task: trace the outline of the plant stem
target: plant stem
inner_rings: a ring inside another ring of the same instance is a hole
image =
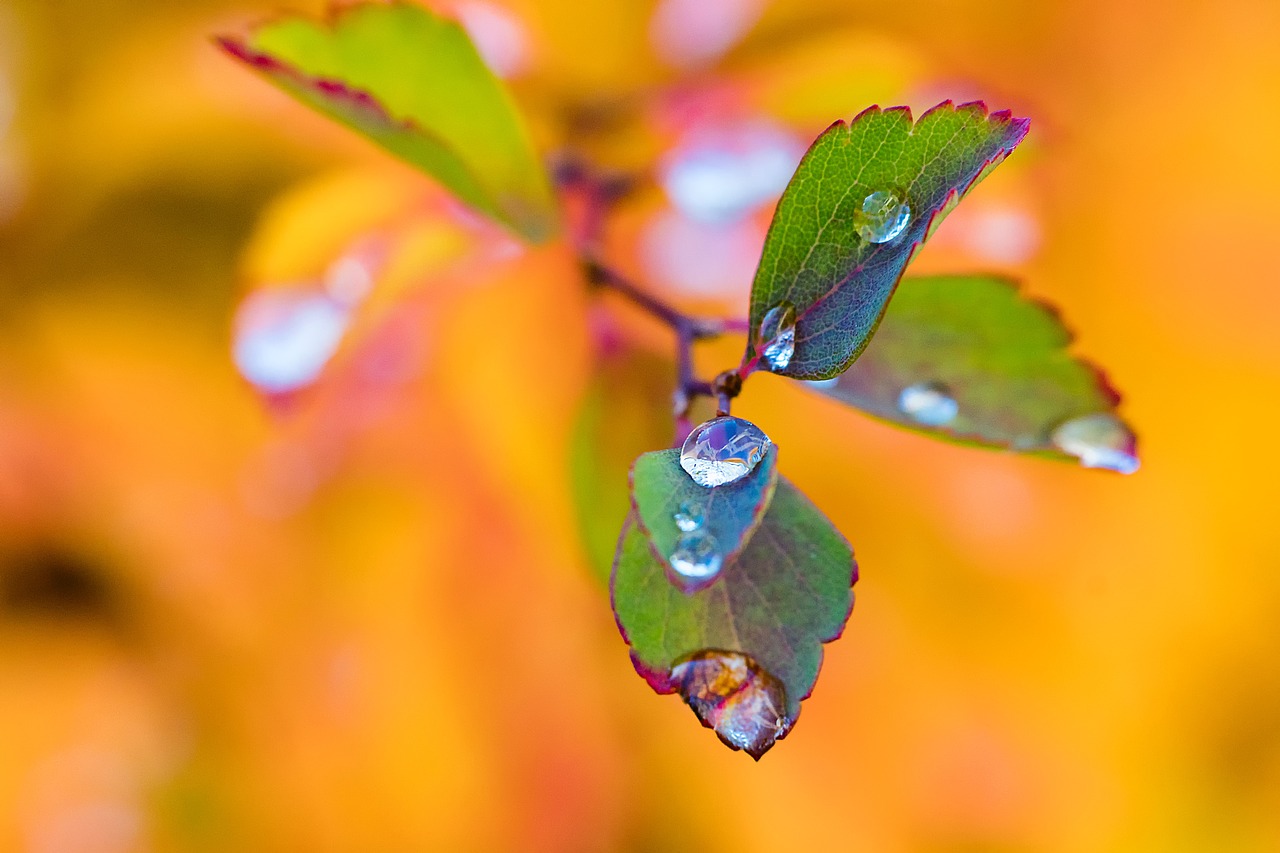
[[[608,209],[630,190],[632,182],[624,176],[602,176],[581,161],[566,157],[556,168],[557,183],[565,190],[575,190],[583,194],[584,205],[574,239],[589,281],[595,285],[613,290],[672,329],[676,337],[677,385],[674,402],[678,444],[691,429],[689,413],[692,402],[699,397],[717,398],[719,413],[727,415],[732,397],[737,395],[741,383],[727,385],[719,380],[714,383],[698,379],[694,374],[692,350],[695,342],[733,333],[745,334],[750,331],[746,321],[692,316],[638,286],[597,258],[597,252]]]

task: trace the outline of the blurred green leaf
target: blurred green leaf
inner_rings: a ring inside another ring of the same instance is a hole
[[[832,378],[848,368],[869,341],[910,258],[929,233],[931,224],[1016,147],[1027,131],[1028,122],[1001,111],[988,116],[982,103],[954,106],[948,101],[928,111],[914,124],[908,108],[868,109],[849,123],[838,122],[816,140],[800,164],[778,206],[766,240],[751,295],[750,328],[757,331],[769,310],[789,302],[796,311],[795,353],[777,372],[800,379]],[[892,227],[898,212],[893,200],[909,205],[909,217],[901,230]],[[751,363],[764,343],[754,333],[748,343],[747,362]],[[896,236],[881,243],[876,241],[896,232]]]
[[[637,458],[631,472],[631,494],[634,519],[649,540],[654,554],[669,566],[685,532],[678,524],[677,517],[682,517],[702,536],[710,536],[718,559],[728,567],[747,544],[764,516],[777,486],[777,447],[770,444],[765,454],[750,472],[737,481],[711,488],[697,484],[680,465],[680,451],[675,449],[646,453]],[[681,577],[677,571],[671,577],[689,589],[701,585]]]
[[[851,611],[857,571],[850,546],[824,515],[790,483],[781,478],[761,524],[737,559],[722,570],[715,583],[691,593],[675,586],[633,514],[624,528],[615,561],[612,590],[615,614],[637,668],[658,692],[680,692],[706,724],[715,728],[723,740],[758,757],[789,730],[816,681],[823,657],[822,644],[839,636]]]
[[[557,210],[547,176],[512,100],[479,55],[460,25],[413,4],[397,2],[389,4],[360,4],[338,12],[329,25],[294,16],[260,27],[246,40],[225,37],[219,42],[230,54],[252,66],[299,100],[370,137],[388,150],[435,177],[463,201],[538,243],[551,237],[557,229]]]
[[[1022,296],[1013,281],[989,276],[939,276],[905,279],[899,287],[872,342],[853,366],[822,392],[883,419],[940,437],[1021,451],[1043,452],[1070,459],[1053,444],[1053,433],[1061,424],[1080,416],[1113,411],[1119,399],[1098,369],[1066,351],[1073,337],[1052,307]]]
[[[621,343],[616,350],[598,356],[596,371],[583,400],[573,434],[570,454],[571,486],[583,540],[592,569],[603,584],[607,583],[617,545],[617,530],[630,511],[629,469],[637,456],[649,449],[670,443],[673,432],[671,398],[675,367],[671,360]]]

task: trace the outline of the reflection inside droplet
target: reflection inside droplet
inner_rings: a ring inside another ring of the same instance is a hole
[[[1067,454],[1077,457],[1085,467],[1106,469],[1129,475],[1138,470],[1140,463],[1136,453],[1136,439],[1126,424],[1113,414],[1104,412],[1080,416],[1067,421],[1055,429],[1051,438],[1054,445]]]
[[[857,232],[862,239],[872,243],[880,244],[889,242],[897,238],[906,230],[911,218],[911,207],[893,191],[884,190],[871,193],[864,200],[857,218]]]
[[[681,450],[680,465],[697,484],[707,487],[716,487],[739,480],[753,470],[770,446],[770,439],[755,425],[747,420],[730,416],[723,416],[705,422],[690,433]]]
[[[723,741],[734,749],[744,750],[757,760],[789,731],[794,721],[788,714],[785,691],[781,683],[747,656],[734,652],[705,651],[674,667],[671,676],[684,699],[704,724],[714,729]]]
[[[718,542],[712,534],[697,528],[680,536],[670,557],[670,562],[674,571],[685,578],[705,580],[715,576],[720,570],[723,561]]]
[[[705,521],[701,509],[686,502],[682,503],[672,518],[680,531],[688,533],[700,528]]]
[[[794,306],[789,302],[783,302],[766,313],[762,321],[758,337],[761,347],[761,356],[771,371],[779,371],[787,367],[794,355],[796,332],[796,314]]]
[[[906,416],[923,425],[935,427],[943,426],[954,420],[958,413],[958,404],[947,387],[940,382],[923,382],[910,385],[899,392],[898,407]]]

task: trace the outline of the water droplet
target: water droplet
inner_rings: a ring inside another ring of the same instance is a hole
[[[869,242],[880,244],[889,242],[897,238],[906,230],[911,218],[911,210],[909,204],[892,191],[883,190],[871,193],[864,199],[857,221],[857,232],[861,238]]]
[[[680,465],[696,483],[705,487],[714,487],[731,483],[747,475],[766,453],[771,443],[768,437],[754,424],[746,420],[729,415],[712,419],[695,428],[683,445],[680,457]]]
[[[1074,418],[1063,423],[1054,430],[1051,439],[1054,445],[1064,452],[1077,457],[1085,467],[1109,469],[1124,474],[1130,474],[1138,470],[1140,464],[1136,454],[1136,440],[1129,428],[1117,417],[1110,413],[1095,413]]]
[[[796,322],[796,314],[794,306],[789,302],[783,302],[769,310],[764,317],[760,327],[758,339],[761,345],[761,354],[764,360],[772,371],[783,370],[790,362],[795,352]]]
[[[750,658],[740,653],[707,651],[698,654],[673,668],[671,675],[686,702],[703,722],[714,729],[722,740],[734,749],[742,749],[757,760],[790,730],[793,720],[788,716],[785,691],[781,683]]]
[[[803,380],[805,384],[817,390],[827,390],[835,387],[839,382],[839,377],[831,377],[833,378],[818,380]]]
[[[670,557],[671,566],[680,575],[687,578],[702,580],[714,577],[720,570],[723,561],[718,542],[711,534],[696,528],[680,537]]]
[[[233,354],[238,369],[246,379],[268,393],[282,393],[300,388],[313,382],[336,351],[346,330],[350,318],[349,309],[323,292],[300,288],[273,288],[254,292],[247,297],[237,310]]]
[[[704,517],[700,508],[694,507],[687,502],[681,504],[678,510],[673,517],[678,529],[685,533],[689,533],[701,527],[704,522]]]
[[[954,420],[958,413],[958,405],[947,386],[937,382],[921,382],[908,386],[901,391],[898,400],[898,407],[906,415],[918,423],[933,427],[943,426]]]

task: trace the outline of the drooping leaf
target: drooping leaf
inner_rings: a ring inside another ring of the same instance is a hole
[[[856,363],[829,386],[821,387],[821,392],[884,419],[940,437],[1002,448],[1068,457],[1054,442],[1055,429],[1081,416],[1112,412],[1120,399],[1097,368],[1067,352],[1072,336],[1051,307],[1021,295],[1014,281],[992,276],[940,276],[905,279],[900,285],[873,340]]]
[[[822,644],[839,636],[851,611],[857,569],[850,546],[828,520],[800,491],[781,478],[763,521],[737,559],[726,567],[717,582],[690,594],[673,584],[633,514],[624,528],[615,560],[612,587],[614,612],[637,669],[659,693],[680,692],[702,720],[735,749],[744,749],[757,758],[788,731],[798,715],[801,701],[811,693],[822,662]]]
[[[636,459],[631,472],[631,495],[635,521],[648,539],[654,555],[663,561],[672,572],[671,578],[688,591],[706,584],[683,577],[671,565],[673,554],[677,553],[684,534],[695,529],[700,537],[708,537],[722,566],[730,566],[756,530],[765,514],[777,484],[777,447],[771,444],[751,472],[734,482],[710,488],[697,484],[680,465],[680,451],[674,449],[645,453]],[[714,573],[705,583],[713,583],[718,575]]]
[[[557,228],[557,214],[548,179],[512,100],[482,60],[460,25],[416,5],[397,1],[389,4],[365,3],[340,11],[329,24],[292,16],[256,29],[248,39],[222,38],[219,44],[233,56],[252,66],[299,100],[368,136],[393,153],[434,176],[463,201],[537,242],[551,237]]]
[[[572,436],[570,455],[571,485],[583,541],[591,567],[602,582],[607,584],[617,543],[616,530],[631,511],[629,467],[641,452],[670,443],[673,430],[670,398],[676,369],[671,360],[620,342],[597,356],[596,372],[586,392]]]
[[[818,137],[802,161],[777,207],[765,244],[751,294],[750,329],[758,330],[767,312],[785,302],[794,306],[796,317],[795,351],[789,362],[775,371],[798,379],[832,378],[848,368],[869,341],[910,258],[929,233],[931,224],[1017,146],[1027,131],[1028,121],[1014,118],[1006,111],[989,114],[981,102],[954,106],[948,101],[928,111],[915,123],[908,108],[867,109],[850,123],[838,122]],[[749,340],[745,363],[754,367],[762,344],[754,333]]]

